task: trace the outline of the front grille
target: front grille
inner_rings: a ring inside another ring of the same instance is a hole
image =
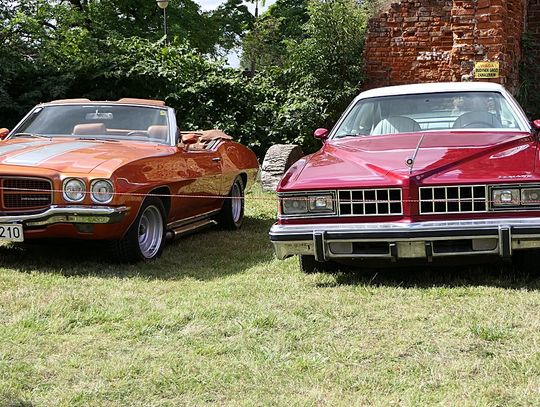
[[[403,213],[402,202],[402,191],[398,188],[393,189],[376,189],[346,190],[338,191],[339,211],[339,216],[363,216],[386,215],[400,215]]]
[[[18,209],[36,209],[49,206],[52,202],[52,184],[50,180],[35,178],[24,178],[1,178],[1,187],[2,203],[3,209],[9,210]]]
[[[450,186],[420,187],[420,213],[424,214],[470,213],[479,213],[487,211],[487,185],[468,185],[466,186]]]

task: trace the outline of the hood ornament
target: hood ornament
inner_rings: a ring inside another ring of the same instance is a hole
[[[417,146],[414,152],[412,157],[411,157],[406,160],[406,164],[409,168],[409,175],[412,174],[416,158],[424,139],[425,135],[426,134],[422,134],[420,138]]]

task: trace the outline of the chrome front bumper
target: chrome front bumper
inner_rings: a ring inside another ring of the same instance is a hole
[[[540,248],[540,218],[521,218],[519,219],[500,219],[456,221],[437,221],[410,223],[391,222],[379,223],[329,224],[289,225],[274,224],[270,231],[270,239],[274,246],[277,257],[283,259],[295,255],[314,255],[318,261],[362,258],[386,258],[395,261],[406,258],[424,258],[429,261],[434,257],[484,255],[489,254],[509,258],[514,250]]]
[[[44,212],[20,215],[0,215],[0,223],[6,224],[9,223],[21,223],[26,227],[34,227],[45,226],[59,223],[82,224],[108,224],[120,222],[129,210],[129,207],[102,207],[80,206],[52,206]]]

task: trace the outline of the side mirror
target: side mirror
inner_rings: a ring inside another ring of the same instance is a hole
[[[329,132],[329,130],[324,128],[320,128],[316,130],[315,129],[314,136],[315,138],[321,140],[326,140],[328,136]]]
[[[540,119],[539,119],[532,121],[533,128],[537,129],[535,130],[540,130]]]
[[[194,144],[198,143],[199,139],[199,135],[195,134],[183,134],[181,140],[185,147],[185,151],[187,151],[189,150],[189,146]]]
[[[7,137],[10,132],[11,131],[6,128],[0,128],[0,140],[3,140]]]

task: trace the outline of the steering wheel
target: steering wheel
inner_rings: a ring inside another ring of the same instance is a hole
[[[148,133],[147,131],[139,130],[134,130],[136,131],[131,131],[127,133],[127,136],[133,136],[133,137],[137,136],[148,137]]]
[[[475,121],[477,122],[472,122],[465,124],[460,127],[464,128],[492,128],[494,127],[492,123],[490,123],[482,121]]]

